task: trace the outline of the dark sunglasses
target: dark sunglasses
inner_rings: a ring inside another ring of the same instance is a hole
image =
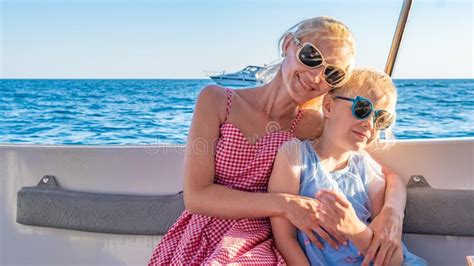
[[[316,68],[320,66],[324,66],[324,81],[329,85],[334,88],[342,86],[348,78],[348,74],[345,70],[333,65],[327,64],[322,54],[316,46],[309,42],[305,43],[301,43],[294,35],[293,37],[294,41],[298,48],[297,57],[300,63],[309,68]]]
[[[353,102],[352,109],[352,113],[354,117],[360,120],[364,120],[370,116],[373,110],[374,111],[373,122],[375,129],[380,130],[384,130],[388,128],[392,123],[394,118],[392,114],[385,110],[374,110],[372,102],[369,100],[358,95],[355,99],[353,98],[349,98],[340,96],[336,96],[335,98]]]

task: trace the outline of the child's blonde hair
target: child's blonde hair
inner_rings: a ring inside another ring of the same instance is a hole
[[[291,35],[299,39],[312,35],[317,37],[321,40],[329,41],[335,45],[340,45],[346,47],[346,56],[352,59],[346,72],[350,75],[353,68],[355,54],[356,50],[354,37],[347,26],[341,22],[333,18],[325,16],[321,16],[304,20],[296,24],[283,33],[279,39],[278,44],[278,48],[279,54],[281,54],[282,45],[286,38]],[[281,67],[283,60],[279,60],[278,62],[269,66],[260,74],[260,78],[267,82],[271,80]],[[303,104],[302,107],[309,108],[318,109],[323,97],[321,96],[313,99]]]
[[[357,96],[361,96],[365,98],[376,99],[376,101],[372,104],[379,106],[394,116],[394,121],[390,127],[384,130],[384,134],[385,140],[392,140],[395,138],[391,129],[393,128],[396,117],[396,112],[397,90],[391,78],[387,74],[371,69],[355,69],[352,74],[349,80],[341,87],[330,91],[330,95],[334,96],[341,96],[353,98]],[[374,138],[368,142],[367,147],[373,149],[384,149],[388,148],[392,142],[380,142],[380,134],[375,134]]]

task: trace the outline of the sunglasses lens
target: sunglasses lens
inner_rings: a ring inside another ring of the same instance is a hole
[[[321,53],[314,47],[308,44],[307,43],[300,51],[299,55],[298,55],[301,62],[305,65],[309,67],[317,67],[321,65],[323,61]]]
[[[358,119],[363,119],[367,117],[371,114],[372,110],[372,107],[369,101],[362,99],[358,99],[354,104],[354,113]]]
[[[393,116],[388,112],[384,110],[378,110],[375,114],[374,121],[374,125],[376,129],[380,130],[384,130],[388,128],[392,124],[393,120]]]
[[[327,67],[324,74],[326,80],[329,85],[334,86],[340,84],[345,78],[345,73],[343,70],[333,66],[327,66]]]

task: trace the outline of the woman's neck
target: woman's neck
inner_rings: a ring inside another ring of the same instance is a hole
[[[257,88],[257,90],[262,90],[259,99],[254,99],[258,102],[256,104],[261,107],[263,112],[267,114],[269,118],[277,120],[279,118],[287,116],[290,114],[293,115],[295,111],[298,106],[298,103],[294,101],[288,93],[286,86],[283,81],[280,69],[274,78],[268,83],[261,87]]]
[[[349,155],[350,157],[350,150],[344,149],[339,146],[330,136],[328,136],[327,132],[323,132],[323,133],[319,139],[315,140],[313,147],[317,153],[320,159],[324,169],[328,172],[330,172],[342,169],[347,166]]]

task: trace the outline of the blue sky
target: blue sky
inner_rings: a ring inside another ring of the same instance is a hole
[[[164,1],[72,0],[66,1],[36,0],[1,0],[0,24],[0,55],[1,59],[0,78],[205,78],[205,71],[235,71],[249,64],[263,65],[278,58],[277,41],[281,33],[302,19],[322,15],[332,16],[342,21],[350,27],[356,38],[358,48],[357,65],[383,69],[401,6],[401,1],[385,0],[358,1],[354,0],[310,1],[280,1],[276,0],[254,1]],[[474,40],[473,25],[473,4],[471,0],[448,1],[444,0],[415,0],[394,72],[394,78],[474,78],[473,53]]]

